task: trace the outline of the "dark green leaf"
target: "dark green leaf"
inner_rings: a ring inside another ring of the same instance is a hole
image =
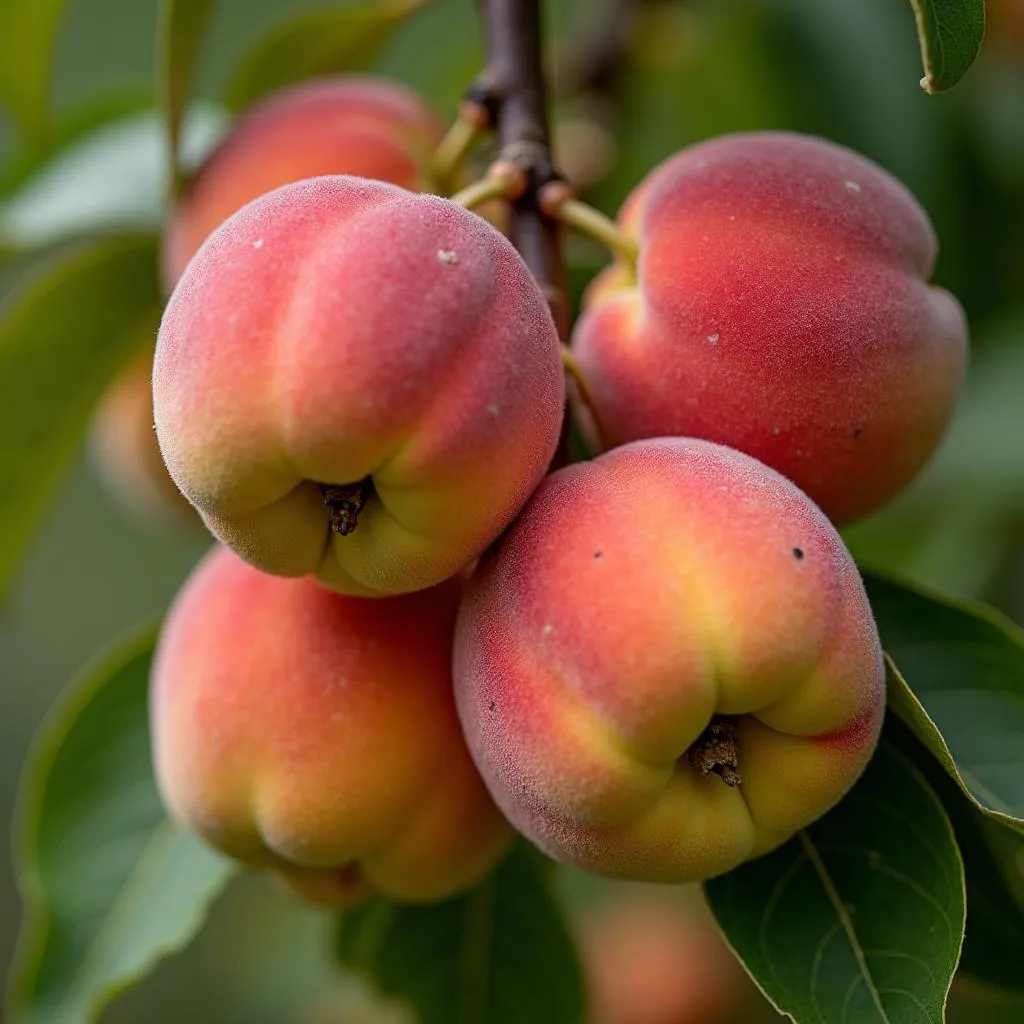
[[[967,925],[960,969],[991,984],[1024,990],[1024,972],[1019,968],[1024,961],[1024,836],[982,813],[912,730],[898,719],[890,718],[887,727],[889,736],[913,762],[935,791],[951,820],[964,863],[967,895]]]
[[[24,135],[36,149],[44,147],[48,140],[50,87],[56,35],[67,6],[66,0],[6,0],[0,6],[0,101],[9,111]]]
[[[0,493],[0,594],[4,591],[61,478],[84,436],[93,407],[113,375],[138,346],[154,336],[161,303],[157,277],[156,240],[150,236],[104,239],[64,254],[23,281],[0,308]]]
[[[167,141],[167,152],[170,163],[170,180],[175,193],[180,190],[183,180],[179,149],[181,124],[188,101],[205,33],[215,6],[215,0],[162,0],[160,10],[160,25],[157,43],[157,94],[160,101]]]
[[[380,898],[344,916],[340,924],[338,952],[344,964],[369,974],[383,992],[412,1004],[423,1024],[580,1024],[583,1019],[583,997],[580,970],[568,931],[547,883],[544,862],[531,850],[521,843],[489,879],[467,895],[432,906],[401,905]]]
[[[242,110],[269,93],[312,76],[365,68],[372,60],[393,29],[407,16],[424,6],[426,0],[371,0],[338,8],[303,13],[279,25],[253,48],[242,60],[231,76],[226,95],[226,104],[234,111]]]
[[[993,610],[978,604],[954,601],[903,585],[879,575],[868,575],[865,580],[884,647],[897,666],[890,679],[890,706],[907,722],[980,808],[1016,828],[1024,825],[1024,632]]]
[[[773,1003],[799,1024],[939,1024],[963,940],[965,905],[963,868],[948,817],[922,775],[886,737],[859,783],[837,808],[779,849],[705,885],[709,902],[729,942]]]
[[[1024,901],[1024,838],[1017,832],[981,814],[947,776],[946,791],[941,790],[944,805],[950,813],[964,860],[967,882],[968,922],[961,968],[974,976],[999,986],[1024,991]]]
[[[916,20],[924,71],[921,84],[926,92],[935,93],[948,89],[957,83],[969,69],[980,49],[985,29],[985,0],[911,0]]]
[[[154,640],[152,632],[121,645],[73,686],[41,732],[25,775],[18,818],[18,876],[27,914],[8,995],[11,1024],[82,1024],[95,1020],[105,1003],[152,967],[159,958],[183,946],[200,927],[209,904],[230,877],[231,864],[175,828],[164,815],[151,770],[147,712],[148,675]]]

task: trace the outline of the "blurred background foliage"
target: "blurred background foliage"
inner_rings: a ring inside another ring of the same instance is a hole
[[[972,365],[964,402],[945,446],[917,483],[890,508],[847,533],[860,559],[962,595],[984,598],[1024,622],[1024,44],[1024,0],[989,0],[989,32],[980,59],[951,93],[929,98],[919,87],[920,61],[910,5],[883,0],[638,0],[629,19],[614,20],[617,0],[552,1],[550,49],[557,80],[570,91],[557,101],[558,153],[568,172],[588,188],[587,198],[610,213],[653,164],[688,142],[735,129],[787,128],[821,134],[869,155],[907,183],[930,212],[943,244],[936,279],[961,297],[972,325]],[[187,525],[143,517],[108,494],[83,450],[68,474],[0,612],[0,819],[12,818],[18,776],[33,731],[58,692],[82,663],[124,628],[161,612],[208,540]],[[258,879],[235,883],[198,942],[113,1006],[104,1020],[220,1024],[340,1021],[334,1002],[348,999],[320,948],[329,941],[328,923]],[[29,238],[46,252],[56,243],[48,228],[65,211],[83,231],[116,209],[127,224],[155,224],[161,194],[149,125],[133,121],[87,178],[70,175],[68,160],[40,172],[41,158],[22,148],[13,124],[0,118],[0,236]],[[56,138],[70,137],[120,114],[152,109],[156,0],[73,0],[58,35],[53,96]],[[472,0],[437,0],[395,32],[375,67],[420,89],[448,119],[481,62]],[[294,11],[335,5],[288,0],[221,0],[206,44],[197,94],[220,97],[237,60],[276,22]],[[997,993],[963,989],[950,1020],[982,1024],[1024,1019],[1022,1006]],[[0,850],[0,966],[12,955],[19,914],[7,849]],[[568,249],[576,295],[604,257],[575,239]],[[39,256],[9,252],[0,269],[0,287],[7,290]],[[569,887],[583,904],[609,888],[593,884]],[[200,127],[209,137],[221,122],[214,113]],[[736,1018],[752,1023],[749,1007]]]

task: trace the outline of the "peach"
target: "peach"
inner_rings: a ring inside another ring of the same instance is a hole
[[[205,161],[170,218],[164,241],[164,278],[171,289],[189,261],[210,233],[246,203],[285,184],[327,174],[347,174],[382,180],[414,191],[431,189],[434,184],[429,173],[429,159],[444,131],[439,119],[416,94],[404,86],[383,78],[352,75],[315,79],[281,91],[249,110]]]
[[[557,445],[565,397],[557,335],[543,295],[510,243],[482,219],[447,200],[353,177],[335,175],[286,186],[249,204],[218,229],[190,264],[168,304],[159,333],[153,373],[157,435],[172,477],[217,537],[258,568],[283,576],[315,575],[339,591],[359,595],[406,592],[435,584],[466,566],[507,526],[540,480]]]
[[[258,573],[224,549],[215,549],[198,567],[177,598],[160,638],[151,681],[151,728],[157,777],[162,796],[174,817],[222,852],[250,865],[278,870],[299,892],[319,902],[342,903],[368,889],[405,900],[437,900],[469,886],[489,870],[505,850],[511,833],[489,798],[462,741],[451,689],[450,650],[461,581],[453,580],[433,590],[374,602],[340,596],[309,580],[286,580]]]
[[[572,341],[576,357],[590,383],[609,443],[659,436],[693,436],[736,447],[771,466],[800,486],[838,524],[854,520],[880,507],[908,484],[933,452],[951,417],[966,363],[966,325],[961,307],[947,291],[927,285],[936,255],[936,236],[924,211],[900,183],[866,159],[824,140],[784,133],[734,134],[687,148],[654,170],[629,197],[620,216],[621,230],[639,246],[635,268],[621,259],[593,281]]]
[[[695,900],[684,902],[666,893],[618,896],[587,912],[581,922],[582,958],[590,992],[591,1024],[723,1024],[739,1017],[739,1013],[755,1004],[751,985],[730,950],[718,934],[709,913]]]
[[[700,440],[667,438],[633,443],[548,476],[504,538],[479,566],[460,609],[455,648],[456,699],[471,752],[497,804],[516,827],[553,858],[601,875],[653,882],[686,882],[713,877],[776,847],[835,805],[860,775],[875,747],[885,704],[882,653],[867,597],[853,561],[828,519],[786,478],[737,451]]]
[[[145,516],[169,520],[196,519],[192,507],[179,491],[167,471],[154,433],[151,372],[153,352],[150,345],[131,360],[107,390],[95,413],[90,435],[90,447],[96,467],[109,488],[127,505]]]

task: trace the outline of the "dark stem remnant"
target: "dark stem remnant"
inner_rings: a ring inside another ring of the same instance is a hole
[[[560,337],[567,337],[570,311],[559,224],[541,211],[538,198],[540,188],[559,177],[552,163],[547,105],[547,89],[542,62],[540,0],[481,0],[481,11],[487,55],[487,67],[481,79],[495,105],[499,147],[499,161],[512,164],[524,172],[527,183],[526,191],[511,203],[510,236],[549,303]]]
[[[689,750],[687,755],[692,765],[704,775],[715,773],[730,787],[739,786],[742,781],[738,769],[738,746],[734,722],[729,718],[722,716],[715,716],[709,725]]]
[[[347,536],[354,532],[358,524],[359,516],[373,492],[372,481],[368,477],[356,483],[339,485],[331,484],[321,484],[322,499],[328,510],[328,518],[332,531],[342,536]]]

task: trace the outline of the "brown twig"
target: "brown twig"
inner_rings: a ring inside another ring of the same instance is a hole
[[[551,158],[546,85],[542,62],[540,0],[481,0],[481,11],[487,56],[487,69],[480,81],[495,101],[500,160],[514,165],[523,171],[527,187],[510,205],[509,234],[548,300],[561,339],[567,338],[570,315],[567,286],[559,224],[540,210],[539,189],[558,177]]]

